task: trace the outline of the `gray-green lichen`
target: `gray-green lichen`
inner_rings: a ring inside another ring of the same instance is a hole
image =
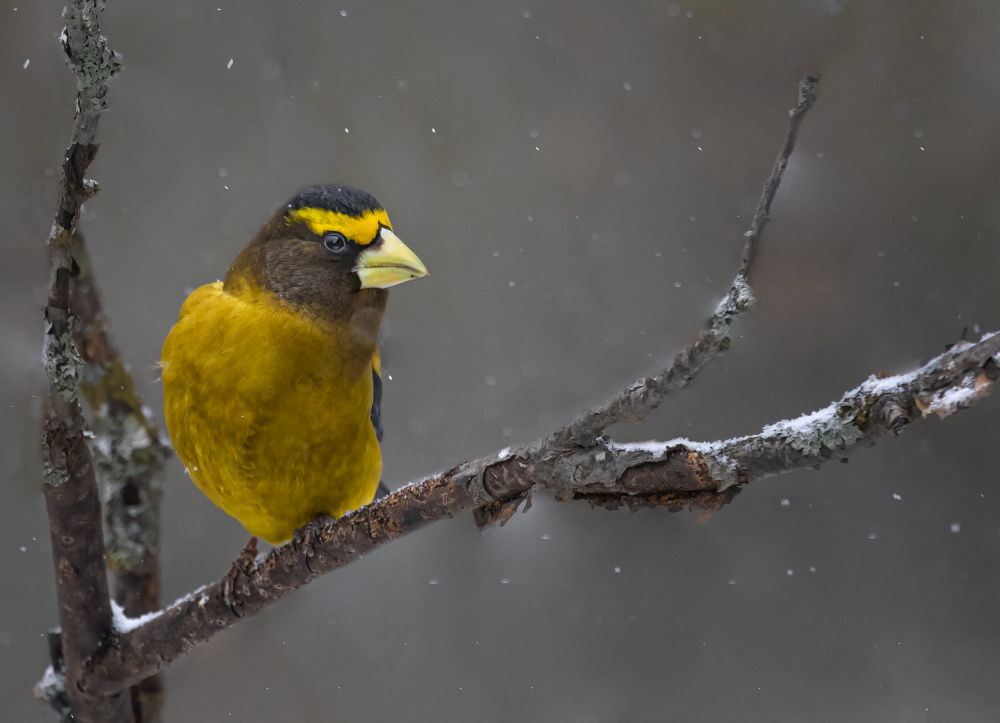
[[[69,62],[77,78],[78,91],[91,97],[91,101],[98,110],[105,110],[103,95],[108,80],[122,69],[122,55],[109,49],[107,45],[107,38],[98,31],[98,14],[103,11],[106,3],[102,0],[84,0],[73,3],[73,8],[67,7],[63,14],[67,27],[61,39],[67,50]]]
[[[161,491],[154,481],[162,459],[162,449],[158,440],[151,435],[148,422],[137,409],[117,416],[107,416],[108,409],[95,410],[96,436],[88,441],[102,493],[108,525],[107,555],[111,567],[133,571],[140,569],[152,553],[159,550],[159,505]]]
[[[44,313],[45,333],[45,341],[43,349],[43,364],[49,383],[51,397],[70,403],[76,398],[84,362],[77,351],[73,338],[73,329],[74,317],[63,310],[47,307]]]
[[[854,415],[841,416],[836,413],[836,405],[831,405],[821,410],[794,420],[787,420],[765,427],[760,436],[764,438],[779,437],[785,440],[790,447],[812,456],[819,455],[822,449],[841,449],[852,445],[864,435],[855,423]]]
[[[715,335],[724,336],[728,334],[734,320],[747,311],[753,308],[757,303],[752,289],[742,276],[737,276],[730,290],[719,304],[710,322],[710,328]]]
[[[43,444],[43,478],[45,483],[53,487],[58,487],[68,482],[70,478],[65,451],[60,447],[49,444]]]
[[[740,468],[738,464],[721,454],[717,455],[703,453],[702,458],[706,464],[711,478],[717,482],[717,490],[720,492],[741,484]],[[699,451],[696,444],[693,449]]]

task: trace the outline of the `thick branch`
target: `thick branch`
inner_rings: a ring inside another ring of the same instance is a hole
[[[56,576],[58,605],[67,680],[67,693],[76,721],[132,720],[127,695],[89,696],[78,687],[88,660],[100,649],[111,642],[112,618],[104,562],[104,545],[101,530],[101,506],[82,421],[77,404],[54,400],[47,411],[43,432],[45,483],[44,487]]]
[[[358,558],[375,547],[441,518],[476,507],[477,503],[456,480],[457,469],[448,473],[405,487],[363,508],[336,520],[327,520],[309,535],[311,539],[295,541],[273,551],[247,573],[238,576],[230,599],[226,599],[221,581],[199,590],[175,603],[160,615],[121,637],[118,644],[93,661],[86,684],[91,694],[112,693],[163,669],[172,661],[240,619],[254,615],[316,578]]]
[[[86,439],[87,431],[76,396],[83,363],[73,344],[73,318],[69,312],[69,280],[79,270],[68,245],[82,205],[97,189],[83,178],[97,150],[94,139],[109,79],[120,67],[120,58],[108,49],[96,18],[104,2],[78,0],[64,9],[66,24],[61,40],[77,79],[77,106],[71,143],[64,160],[56,214],[47,243],[51,272],[43,354],[50,390],[43,426],[44,493],[49,518],[56,577],[67,694],[76,721],[132,721],[128,696],[121,693],[109,696],[90,696],[79,686],[87,660],[111,640],[112,620],[104,562],[104,546],[99,495]]]
[[[730,289],[695,342],[678,354],[670,366],[654,377],[639,378],[621,392],[599,406],[582,412],[567,426],[553,433],[545,442],[556,451],[588,446],[610,426],[620,422],[637,422],[688,385],[705,365],[725,352],[730,346],[729,333],[733,323],[756,304],[753,292],[747,281],[755,250],[797,138],[800,127],[806,113],[813,105],[818,77],[810,75],[800,81],[797,105],[791,112],[790,127],[771,174],[765,184],[749,229],[744,235],[744,247],[742,263]]]

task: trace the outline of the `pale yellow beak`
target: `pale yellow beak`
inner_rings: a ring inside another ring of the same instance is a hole
[[[387,288],[409,280],[429,275],[428,271],[421,260],[389,229],[384,228],[380,231],[381,241],[360,254],[354,269],[361,281],[361,288]]]

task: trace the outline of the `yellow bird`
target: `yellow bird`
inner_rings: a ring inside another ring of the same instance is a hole
[[[195,484],[218,506],[241,522],[251,534],[275,545],[289,540],[296,529],[322,515],[338,517],[371,501],[379,487],[382,466],[380,404],[381,384],[377,338],[390,286],[428,274],[424,264],[393,232],[385,209],[369,193],[347,186],[318,186],[302,191],[276,212],[230,266],[224,281],[201,286],[186,299],[163,347],[161,358],[165,422],[177,454]]]

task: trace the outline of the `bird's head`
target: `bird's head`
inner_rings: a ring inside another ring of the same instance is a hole
[[[302,191],[277,211],[230,267],[225,283],[226,290],[237,294],[245,290],[271,292],[317,316],[331,318],[351,313],[361,306],[384,306],[387,288],[428,274],[425,264],[393,233],[385,208],[370,193],[348,186],[316,186]]]

